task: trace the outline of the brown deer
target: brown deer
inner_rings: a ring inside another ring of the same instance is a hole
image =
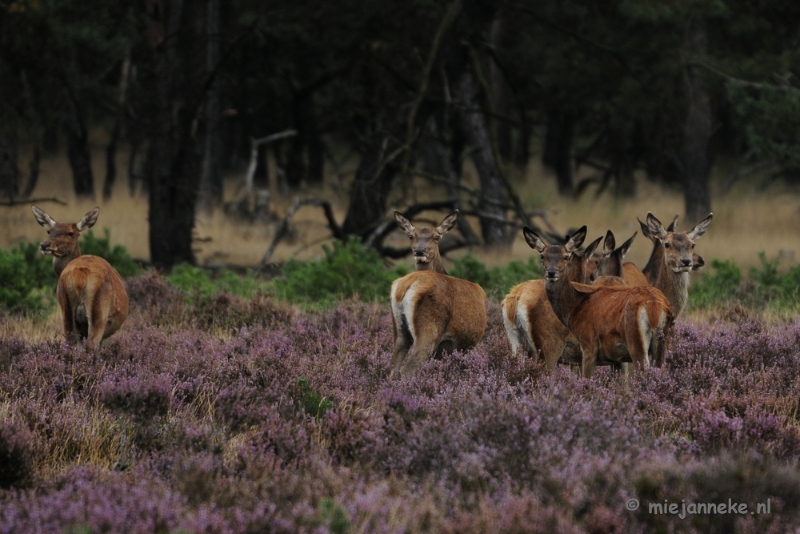
[[[443,353],[455,350],[466,350],[478,343],[483,336],[486,326],[485,292],[478,284],[447,275],[439,251],[439,239],[455,225],[459,212],[457,210],[445,218],[437,228],[424,227],[417,229],[399,212],[395,212],[395,219],[402,230],[409,236],[417,270],[393,282],[390,295],[394,337],[394,349],[392,359],[392,374],[401,376],[414,374],[423,363],[434,354],[438,357]]]
[[[586,270],[588,283],[603,285],[639,285],[630,283],[626,278],[626,273],[630,279],[632,271],[634,276],[638,273],[644,280],[644,276],[632,262],[622,263],[638,233],[636,232],[618,248],[615,248],[615,237],[612,231],[608,230],[604,240],[604,245],[599,259],[592,258],[588,260]]]
[[[580,346],[582,367],[581,374],[586,377],[591,377],[598,362],[611,363],[621,363],[630,360],[639,371],[651,362],[661,366],[666,349],[664,339],[672,328],[673,318],[669,303],[660,291],[652,287],[627,287],[593,286],[571,281],[566,276],[569,257],[556,247],[546,245],[534,232],[525,228],[526,241],[540,252],[547,279],[553,282],[545,285],[546,294],[555,314],[576,338]]]
[[[96,224],[100,208],[95,208],[89,212],[77,223],[57,222],[39,207],[31,206],[38,223],[48,231],[48,239],[40,244],[42,254],[53,256],[53,268],[58,279],[57,297],[62,313],[65,336],[70,340],[76,340],[81,349],[85,338],[89,345],[97,346],[118,330],[127,317],[129,304],[128,297],[120,275],[104,258],[91,255],[81,255],[78,239],[81,232]]]
[[[713,213],[709,215],[688,232],[677,232],[677,216],[667,229],[653,214],[648,212],[645,223],[639,221],[644,235],[653,241],[654,247],[648,262],[643,271],[649,284],[661,290],[671,304],[675,317],[679,316],[684,309],[688,300],[689,272],[701,268],[704,264],[704,259],[694,252],[695,240],[704,235],[712,221]]]
[[[580,362],[579,343],[555,314],[545,292],[545,286],[557,282],[558,278],[547,272],[545,279],[531,280],[514,286],[501,304],[504,324],[512,349],[512,353],[522,355],[523,350],[530,358],[538,354],[539,359],[543,361],[548,369],[554,370],[559,360],[572,365]],[[583,226],[567,238],[565,245],[550,245],[554,252],[565,258],[565,276],[567,280],[584,281],[586,276],[586,263],[602,238],[597,239],[581,252],[580,248],[586,238],[587,228]],[[523,231],[527,244],[533,247],[530,233]]]

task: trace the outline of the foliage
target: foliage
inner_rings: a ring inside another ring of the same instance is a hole
[[[324,257],[316,260],[302,261],[292,258],[283,266],[282,274],[273,281],[272,285],[278,298],[307,306],[329,306],[345,298],[357,297],[366,301],[387,300],[392,280],[407,274],[407,268],[401,265],[391,269],[384,269],[382,259],[374,249],[365,248],[357,237],[353,236],[346,244],[335,239],[332,247],[323,244]]]
[[[211,274],[209,270],[183,263],[175,266],[166,278],[171,284],[187,293],[187,299],[201,298],[200,299],[208,298],[220,293],[225,292],[244,297],[253,297],[261,290],[266,289],[266,284],[256,278],[249,272],[245,275],[240,275],[228,269],[221,269]]]
[[[696,281],[691,284],[689,294],[691,308],[706,308],[721,304],[733,299],[742,281],[741,269],[730,259],[724,260],[712,259],[711,263],[712,273],[706,272]]]
[[[135,262],[126,248],[122,244],[117,244],[112,247],[110,243],[110,230],[106,227],[104,230],[104,237],[97,237],[91,228],[86,232],[81,234],[81,238],[79,242],[82,254],[93,255],[100,256],[110,263],[118,272],[124,278],[136,275],[142,272],[141,266]]]
[[[501,300],[513,286],[521,282],[542,277],[541,263],[531,255],[526,263],[519,260],[511,260],[505,265],[488,268],[470,253],[460,258],[455,260],[452,268],[447,271],[450,275],[472,281],[481,285],[488,296]]]
[[[20,313],[39,314],[54,304],[54,293],[56,282],[52,266],[52,260],[40,254],[38,244],[33,242],[21,242],[9,249],[0,249],[0,309]]]

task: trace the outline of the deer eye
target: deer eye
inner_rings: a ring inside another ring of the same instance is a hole
[[[545,258],[543,254],[540,254],[540,257],[543,261],[544,259]]]
[[[693,249],[695,248],[695,244],[693,243],[691,246],[692,250]]]
[[[75,232],[72,231],[68,232],[68,236],[70,236],[70,237],[74,235],[74,233]]]
[[[664,247],[666,248],[670,248],[670,247],[669,243],[664,243]]]

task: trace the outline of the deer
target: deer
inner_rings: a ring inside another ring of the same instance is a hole
[[[604,240],[600,259],[591,258],[587,261],[586,276],[589,283],[600,285],[640,285],[629,282],[631,278],[635,277],[637,272],[644,280],[644,276],[632,262],[622,263],[638,233],[636,232],[618,248],[615,248],[616,244],[615,237],[612,231],[608,230]]]
[[[644,235],[654,242],[653,250],[647,264],[642,271],[649,284],[661,290],[671,304],[675,317],[679,316],[685,308],[688,298],[689,272],[701,268],[704,264],[703,258],[694,252],[695,240],[704,235],[712,221],[713,213],[711,213],[688,232],[678,232],[677,227],[677,216],[667,228],[649,211],[645,223],[637,219]]]
[[[579,346],[577,341],[567,328],[555,314],[545,291],[546,286],[556,281],[549,276],[544,279],[531,280],[515,285],[501,303],[504,324],[512,349],[512,354],[523,355],[523,351],[530,357],[537,355],[549,371],[554,370],[559,361],[573,365],[580,362]],[[598,238],[583,250],[579,249],[586,239],[587,227],[583,226],[568,237],[564,245],[552,245],[554,252],[565,258],[565,275],[568,280],[582,281],[586,280],[586,264],[602,238]],[[532,247],[529,234],[524,232],[525,241]]]
[[[392,376],[409,376],[414,374],[424,362],[432,356],[439,357],[454,350],[467,350],[477,344],[483,337],[486,327],[486,295],[481,286],[475,283],[448,275],[442,263],[439,248],[439,241],[455,224],[460,213],[456,209],[435,228],[423,227],[417,228],[400,213],[395,211],[394,216],[399,227],[408,235],[415,262],[415,271],[392,282],[390,298],[393,328]]]
[[[115,333],[127,319],[129,302],[127,293],[120,275],[105,259],[92,255],[82,255],[78,240],[81,232],[95,225],[99,214],[99,206],[88,212],[76,223],[57,222],[48,214],[36,206],[31,208],[38,223],[47,230],[48,239],[40,243],[41,254],[53,256],[53,266],[57,279],[57,299],[61,310],[65,337],[71,341],[77,340],[78,347],[83,350],[85,338],[87,345],[99,347],[101,342]]]
[[[566,275],[570,257],[559,247],[549,246],[534,232],[526,227],[523,231],[527,242],[540,253],[546,276],[545,292],[556,316],[578,341],[581,355],[581,375],[588,378],[592,376],[598,363],[622,363],[630,360],[638,372],[652,363],[658,366],[662,365],[666,348],[666,340],[671,331],[674,320],[670,304],[661,291],[650,286],[629,287],[625,286],[594,286],[569,280]]]

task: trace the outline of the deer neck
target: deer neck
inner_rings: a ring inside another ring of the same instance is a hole
[[[60,277],[63,271],[70,262],[81,255],[80,247],[76,244],[75,249],[70,254],[58,257],[59,256],[53,256],[53,267],[57,278],[61,278]]]
[[[434,256],[436,257],[432,257],[430,261],[426,263],[416,263],[415,266],[416,271],[430,271],[437,272],[443,274],[447,274],[443,264],[439,255]]]
[[[689,272],[684,272],[676,273],[667,265],[665,248],[661,242],[656,239],[650,259],[643,272],[647,278],[650,284],[658,289],[662,292],[669,302],[675,317],[679,315],[684,308],[688,300]]]
[[[569,327],[570,319],[573,312],[586,296],[578,292],[572,287],[571,282],[585,282],[585,269],[582,257],[576,257],[571,268],[566,271],[565,275],[555,282],[545,279],[545,289],[549,300],[554,312],[559,319],[565,326]]]

